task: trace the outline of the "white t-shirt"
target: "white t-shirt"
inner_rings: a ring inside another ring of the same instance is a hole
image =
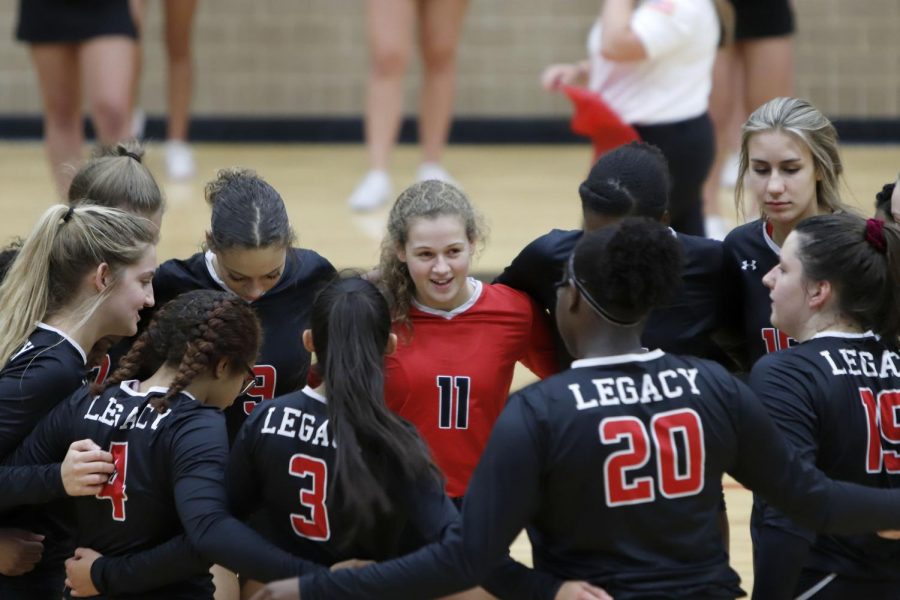
[[[599,21],[593,26],[588,39],[588,49],[591,62],[590,89],[600,93],[606,102],[629,124],[649,125],[681,121],[699,116],[707,110],[712,77],[712,69],[719,37],[719,22],[712,0],[643,0],[632,16],[631,28],[644,45],[649,58],[638,61],[611,61],[601,57],[601,30]]]

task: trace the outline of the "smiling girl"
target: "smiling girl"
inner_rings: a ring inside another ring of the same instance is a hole
[[[776,265],[781,246],[796,224],[808,217],[843,210],[839,190],[843,169],[838,149],[837,133],[828,119],[807,101],[793,98],[776,98],[758,108],[743,126],[739,175],[736,187],[737,210],[742,213],[744,193],[749,192],[762,216],[733,230],[724,240],[725,307],[735,331],[739,332],[748,367],[764,354],[788,347],[793,341],[769,322],[770,300],[761,278]]]
[[[520,361],[541,378],[559,370],[547,317],[526,294],[500,284],[486,284],[468,276],[476,246],[484,240],[484,228],[465,194],[448,183],[431,180],[412,185],[399,196],[390,214],[380,263],[382,282],[391,304],[394,329],[400,339],[396,353],[386,357],[386,400],[390,408],[416,425],[447,481],[446,490],[451,499],[461,500],[495,421],[506,403],[515,364]]]
[[[0,364],[6,365],[0,371],[0,457],[9,455],[48,411],[81,386],[87,374],[87,353],[105,336],[130,336],[136,333],[141,310],[155,303],[151,282],[156,264],[157,227],[148,220],[116,209],[94,206],[72,207],[57,205],[47,209],[19,251],[0,289]],[[26,576],[0,569],[0,598],[59,598],[63,579],[63,561],[67,553],[68,529],[61,514],[41,508],[26,507],[0,515],[0,527],[17,527],[39,535],[26,540],[33,543],[45,536],[42,560]],[[10,539],[9,530],[0,530],[0,562],[4,563],[23,546]]]

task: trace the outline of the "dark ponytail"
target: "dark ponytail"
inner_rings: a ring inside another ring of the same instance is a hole
[[[331,479],[332,497],[338,499],[336,507],[348,524],[348,539],[354,539],[353,533],[370,528],[379,514],[391,511],[392,503],[385,483],[399,474],[412,481],[437,475],[426,448],[413,429],[387,408],[384,402],[384,355],[391,331],[391,320],[387,302],[373,285],[357,277],[334,280],[318,293],[312,308],[311,326],[317,359],[326,386],[328,413],[336,445],[335,477]]]

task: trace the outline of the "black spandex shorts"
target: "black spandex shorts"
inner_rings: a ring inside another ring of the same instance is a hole
[[[77,43],[100,36],[119,35],[136,38],[137,32],[129,9],[128,0],[19,0],[19,20],[15,36],[18,40],[30,43]]]
[[[749,40],[761,38],[786,36],[791,34],[795,31],[794,16],[789,0],[730,0],[735,7],[735,40]]]

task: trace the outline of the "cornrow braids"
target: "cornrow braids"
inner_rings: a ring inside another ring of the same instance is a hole
[[[261,341],[260,325],[254,312],[247,304],[232,294],[208,290],[196,290],[179,296],[166,305],[167,310],[155,320],[159,327],[148,332],[153,350],[166,364],[178,368],[167,394],[151,401],[154,407],[162,413],[168,408],[170,400],[189,386],[195,378],[212,369],[220,360],[225,359],[229,365],[248,364],[255,361]]]
[[[101,393],[103,389],[118,385],[122,382],[133,378],[141,370],[142,366],[148,363],[148,356],[153,350],[150,340],[151,336],[151,329],[155,327],[155,322],[151,322],[147,330],[140,334],[127,353],[120,359],[117,368],[103,381],[95,381],[92,385],[92,393],[97,394]]]

